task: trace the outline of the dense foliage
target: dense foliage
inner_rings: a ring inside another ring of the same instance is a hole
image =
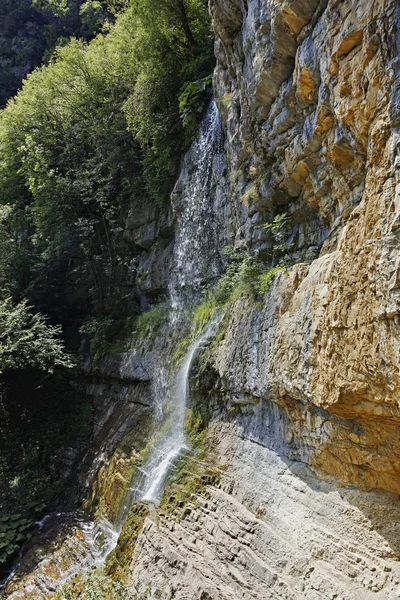
[[[57,366],[72,367],[73,363],[70,357],[66,354],[60,337],[61,327],[49,325],[41,314],[32,312],[25,300],[14,306],[10,298],[0,301],[0,374],[6,370],[12,369],[35,368],[50,372]]]
[[[50,376],[34,369],[26,370],[22,373],[18,371],[5,371],[0,380],[0,579],[23,543],[29,538],[37,520],[43,515],[46,505],[65,488],[68,477],[72,477],[70,493],[77,491],[76,469],[88,447],[92,425],[92,408],[86,397],[72,387],[66,374],[60,371]]]
[[[1,0],[0,5],[0,106],[5,105],[7,100],[17,92],[21,85],[21,79],[40,64],[43,59],[47,60],[56,44],[66,43],[69,37],[73,34],[83,36],[88,39],[100,30],[105,19],[111,16],[110,12],[104,4],[89,0],[40,0]]]
[[[121,235],[124,213],[133,196],[145,202],[161,203],[168,197],[186,139],[179,114],[178,96],[187,82],[209,73],[212,68],[211,40],[206,2],[202,0],[136,0],[108,28],[89,43],[76,39],[58,48],[49,64],[30,74],[22,90],[0,115],[0,202],[4,206],[1,220],[3,252],[0,264],[0,278],[15,299],[26,296],[39,308],[61,305],[70,295],[71,287],[87,311],[108,312],[115,299],[116,281],[120,279],[126,254]]]

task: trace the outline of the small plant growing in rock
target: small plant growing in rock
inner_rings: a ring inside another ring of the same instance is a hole
[[[259,199],[259,192],[258,187],[256,183],[252,183],[246,190],[242,197],[242,201],[245,206],[250,206],[251,203]]]
[[[274,242],[272,260],[273,260],[277,257],[287,255],[293,247],[293,243],[289,241],[291,232],[291,217],[286,213],[282,213],[276,215],[271,223],[267,223],[264,225],[264,229],[271,232]]]
[[[192,130],[192,133],[195,133],[199,121],[208,103],[212,93],[212,76],[207,76],[207,77],[188,83],[184,88],[179,97],[179,110],[182,121],[184,127]]]
[[[119,318],[111,317],[91,317],[84,322],[80,329],[80,333],[86,336],[90,341],[90,348],[92,360],[92,366],[97,367],[100,360],[107,354],[124,351],[128,349],[131,336],[135,320],[131,317]]]
[[[232,99],[232,92],[228,91],[223,95],[222,102],[225,107],[228,107]]]
[[[254,180],[259,174],[258,169],[255,165],[251,165],[249,169],[249,174],[250,178]]]
[[[266,272],[261,274],[258,281],[257,288],[257,292],[261,295],[265,295],[269,290],[278,272],[282,271],[285,267],[282,265],[277,265]]]
[[[135,334],[140,338],[154,338],[156,335],[159,329],[166,320],[168,316],[169,308],[166,304],[157,304],[137,317],[134,327]]]

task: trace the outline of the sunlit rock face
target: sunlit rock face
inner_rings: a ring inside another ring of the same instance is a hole
[[[394,2],[250,2],[246,11],[234,4],[216,0],[212,4],[218,61],[215,80],[227,135],[228,161],[232,169],[242,168],[235,199],[242,217],[237,222],[236,243],[262,247],[256,223],[268,213],[288,212],[291,216],[300,263],[280,275],[262,310],[237,303],[224,341],[217,354],[217,368],[228,389],[279,403],[294,424],[294,434],[304,438],[306,430],[315,428],[315,440],[305,442],[310,462],[326,473],[368,489],[379,488],[399,493],[399,372],[398,199],[396,195],[396,154],[399,101],[397,79],[396,15]],[[243,206],[240,188],[248,186],[252,167],[265,174],[257,195],[248,206]],[[313,246],[320,253],[314,261],[301,262],[300,250],[306,255]],[[320,425],[303,423],[321,408]],[[250,138],[253,144],[252,153],[245,150]]]
[[[217,98],[226,131],[228,162],[233,180],[232,193],[237,199],[237,228],[236,243],[262,249],[269,244],[261,225],[270,214],[289,204],[296,226],[298,249],[321,245],[328,232],[340,228],[351,210],[362,199],[372,163],[382,163],[389,134],[390,98],[394,78],[395,28],[394,2],[249,2],[245,11],[240,2],[213,0],[211,7],[215,31],[218,62],[214,78]],[[250,184],[257,188],[249,203],[245,201]]]
[[[400,593],[399,526],[400,507],[397,495],[361,492],[355,489],[341,488],[315,478],[304,463],[285,459],[247,435],[239,426],[218,423],[212,429],[212,448],[221,464],[220,486],[205,486],[201,494],[194,495],[185,505],[172,514],[161,514],[157,519],[147,518],[135,548],[129,578],[133,591],[140,594],[151,588],[163,600],[172,596],[180,600],[205,599],[226,600],[291,599],[395,600]]]

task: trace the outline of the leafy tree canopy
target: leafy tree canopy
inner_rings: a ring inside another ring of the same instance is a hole
[[[93,0],[26,0],[1,0],[0,5],[0,106],[5,105],[8,99],[15,94],[21,85],[21,80],[44,60],[48,60],[52,52],[57,45],[66,44],[71,35],[75,35],[90,39],[101,30],[104,22],[113,18],[111,11],[107,5]]]
[[[132,0],[131,4],[90,43],[74,38],[67,45],[59,46],[48,64],[30,74],[16,97],[0,115],[0,202],[8,211],[2,225],[8,241],[7,264],[16,264],[15,276],[0,271],[0,279],[7,280],[8,290],[17,300],[27,295],[31,301],[46,308],[46,302],[56,304],[62,299],[64,280],[73,271],[80,285],[88,285],[91,302],[101,311],[108,310],[124,256],[121,246],[121,225],[124,213],[133,196],[141,197],[144,203],[165,201],[172,187],[182,151],[189,139],[180,119],[178,98],[186,83],[210,74],[213,66],[212,43],[206,0]],[[120,10],[121,1],[107,4],[107,10]],[[95,9],[98,3],[90,2]]]

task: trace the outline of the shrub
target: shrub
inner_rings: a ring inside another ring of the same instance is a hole
[[[183,126],[192,129],[194,132],[199,122],[200,118],[206,107],[212,93],[212,76],[207,77],[191,82],[185,86],[179,97],[179,110]]]
[[[129,345],[129,340],[133,331],[134,321],[134,317],[127,317],[123,319],[119,319],[112,317],[89,317],[80,329],[80,333],[89,337],[91,344],[91,353],[93,366],[96,366],[103,356],[115,352],[119,352],[128,349]]]
[[[25,299],[15,306],[10,298],[5,298],[0,304],[0,373],[9,369],[37,368],[51,373],[55,367],[59,366],[71,368],[73,364],[72,358],[65,352],[63,343],[60,338],[61,327],[49,325],[44,316],[34,312]]]
[[[258,278],[265,269],[265,264],[255,256],[243,255],[227,250],[229,261],[228,266],[225,273],[221,277],[213,290],[208,293],[208,298],[213,300],[217,305],[223,305],[235,299],[245,293],[249,293],[253,295],[257,293]]]
[[[270,287],[278,272],[282,271],[284,269],[283,265],[277,265],[266,272],[261,274],[259,277],[257,285],[257,290],[260,295],[265,295],[269,291]]]
[[[287,255],[290,251],[293,245],[289,240],[291,232],[291,217],[286,213],[282,213],[276,215],[271,223],[264,224],[264,230],[271,231],[274,242],[273,248],[272,259],[273,260],[277,257]]]

